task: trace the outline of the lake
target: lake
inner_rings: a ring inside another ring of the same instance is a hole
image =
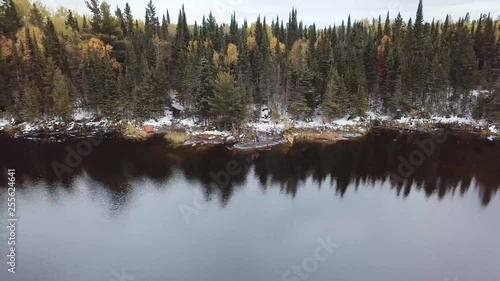
[[[207,281],[337,280],[496,281],[500,279],[500,197],[497,192],[500,186],[500,143],[463,136],[378,132],[356,139],[340,141],[334,144],[295,143],[293,147],[281,147],[266,151],[240,152],[223,147],[174,148],[159,138],[138,142],[107,138],[48,143],[0,137],[0,167],[1,261],[0,280],[81,281],[154,281],[158,280]],[[16,274],[7,272],[7,169],[16,169],[16,194],[17,230]]]

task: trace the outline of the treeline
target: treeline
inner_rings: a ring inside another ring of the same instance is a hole
[[[169,12],[159,14],[151,1],[147,4],[144,20],[134,19],[129,3],[114,10],[107,3],[96,0],[85,1],[90,13],[82,17],[69,10],[61,10],[51,18],[42,16],[46,11],[34,4],[26,15],[20,15],[13,0],[2,0],[0,10],[0,110],[22,120],[58,117],[70,121],[76,107],[113,120],[135,120],[139,122],[162,116],[174,98],[186,108],[186,112],[203,123],[213,122],[226,128],[253,118],[253,108],[265,105],[272,109],[274,118],[286,113],[296,119],[306,119],[322,114],[325,121],[347,115],[362,116],[371,108],[398,115],[411,113],[449,115],[473,115],[477,117],[500,118],[500,62],[499,21],[488,14],[471,21],[468,14],[454,22],[448,15],[444,21],[424,22],[421,0],[415,18],[405,21],[400,14],[393,18],[353,21],[349,18],[340,25],[320,29],[314,25],[306,26],[298,20],[297,10],[292,10],[287,20],[259,18],[253,23],[238,23],[234,14],[229,24],[217,23],[211,13],[198,24],[188,25],[184,8],[180,9],[176,25],[171,23]],[[54,16],[64,17],[65,27],[55,28]],[[473,104],[475,90],[483,90],[478,102]]]

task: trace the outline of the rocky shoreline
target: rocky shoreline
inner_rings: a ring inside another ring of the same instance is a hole
[[[466,134],[477,137],[491,140],[500,139],[500,126],[489,123],[466,124],[462,122],[449,123],[429,122],[420,119],[400,120],[385,120],[373,119],[368,122],[352,122],[337,126],[316,124],[304,126],[301,122],[286,126],[282,124],[271,125],[266,123],[243,127],[232,131],[216,131],[209,127],[201,127],[172,125],[168,126],[153,126],[154,133],[145,132],[143,126],[135,126],[125,123],[112,124],[104,120],[94,120],[75,121],[67,124],[55,122],[32,124],[23,123],[15,125],[0,126],[0,134],[6,135],[13,138],[27,139],[44,142],[64,142],[70,140],[102,135],[109,137],[140,141],[145,141],[152,137],[161,137],[176,146],[188,146],[193,147],[215,145],[226,145],[232,149],[244,150],[267,149],[281,145],[292,144],[296,141],[305,141],[327,143],[334,143],[341,140],[356,138],[377,130],[390,130],[409,133],[413,132],[426,133],[436,131],[444,131],[450,134]]]

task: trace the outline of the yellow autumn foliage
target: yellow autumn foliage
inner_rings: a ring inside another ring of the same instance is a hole
[[[253,24],[252,26],[253,30],[251,30],[250,34],[247,38],[247,44],[249,51],[253,51],[257,48],[257,44],[256,39],[254,33],[255,26]],[[278,39],[272,35],[272,33],[270,29],[267,34],[268,34],[269,45],[271,52],[272,56],[276,54],[276,45],[278,41]],[[279,42],[279,47],[280,53],[284,53],[286,49],[286,47],[284,43]]]
[[[96,38],[93,37],[88,40],[83,42],[81,45],[81,51],[84,58],[88,61],[90,57],[90,55],[95,54],[102,58],[106,56],[107,55],[109,55],[112,50],[112,46],[106,44],[102,41]]]
[[[236,45],[232,43],[231,43],[228,45],[227,56],[229,64],[233,65],[237,65],[236,64],[238,60],[239,53]]]
[[[111,58],[111,62],[112,66],[115,70],[119,70],[121,69],[121,65],[115,58]]]
[[[24,60],[29,60],[30,56],[29,51],[27,47],[26,37],[26,33],[29,29],[29,35],[33,42],[36,42],[39,51],[44,55],[44,47],[43,43],[44,35],[43,31],[38,27],[33,25],[29,25],[25,28],[20,28],[16,34],[17,41],[16,44],[16,48],[20,57]],[[23,46],[23,48],[20,47]]]
[[[250,51],[254,51],[257,47],[257,45],[256,40],[254,36],[251,36],[247,37],[247,44],[248,48]]]
[[[270,42],[270,47],[271,53],[273,56],[276,55],[276,45],[279,44],[279,51],[282,55],[285,52],[286,48],[285,44],[278,41],[279,40],[275,37],[272,37],[271,41]]]
[[[255,37],[256,24],[257,23],[253,23],[248,29],[247,31],[249,36]],[[270,26],[266,24],[266,26],[265,26],[268,39],[269,43],[272,39],[273,35],[272,30]]]
[[[12,55],[13,45],[13,43],[11,39],[4,37],[6,36],[1,35],[0,38],[0,57],[4,58],[8,57]]]
[[[292,49],[290,55],[290,60],[292,67],[296,68],[300,68],[302,69],[306,64],[307,66],[307,61],[308,45],[306,40],[302,39],[297,41],[293,44]]]
[[[195,56],[197,54],[198,46],[198,41],[194,40],[191,40],[189,43],[189,51],[192,56]]]
[[[205,40],[204,43],[204,47],[207,49],[213,49],[213,45],[211,41],[212,40]]]
[[[213,63],[215,66],[219,66],[219,59],[220,61],[219,54],[216,52],[214,52],[213,57]]]

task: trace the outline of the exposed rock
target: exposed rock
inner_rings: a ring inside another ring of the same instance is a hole
[[[235,138],[236,137],[230,136],[228,136],[225,140],[225,144],[228,145],[233,145],[237,142]]]

